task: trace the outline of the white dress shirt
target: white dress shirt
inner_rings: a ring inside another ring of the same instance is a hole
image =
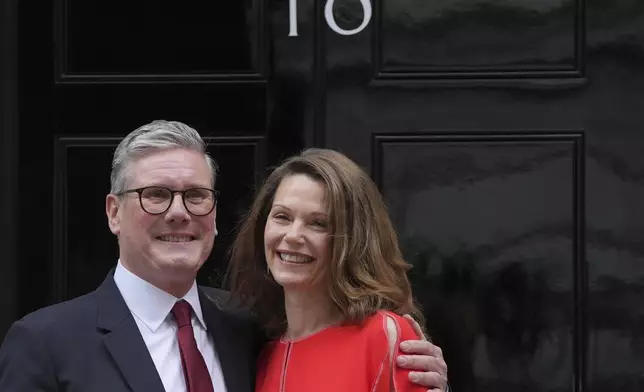
[[[114,279],[119,290],[133,316],[153,360],[166,392],[186,392],[186,387],[177,338],[177,326],[171,313],[172,308],[179,299],[145,281],[132,273],[123,266],[119,260],[115,270]],[[187,294],[182,298],[193,307],[192,324],[197,345],[204,359],[213,383],[214,392],[226,392],[221,366],[215,351],[213,339],[207,331],[207,327],[204,321],[196,283],[196,281]]]

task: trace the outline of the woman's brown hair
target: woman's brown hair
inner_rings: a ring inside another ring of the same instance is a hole
[[[331,232],[330,265],[318,265],[315,277],[324,276],[327,280],[329,295],[338,310],[347,322],[358,323],[379,310],[390,310],[399,314],[410,314],[423,326],[424,322],[421,312],[413,300],[410,283],[406,274],[411,266],[403,258],[397,237],[382,196],[374,183],[366,172],[346,156],[336,151],[325,149],[307,149],[300,154],[287,159],[270,174],[258,192],[249,211],[240,224],[236,238],[230,251],[230,259],[226,282],[235,297],[251,308],[265,328],[275,337],[285,332],[286,326],[283,290],[267,271],[264,249],[264,229],[278,188],[283,179],[292,175],[303,174],[324,184]]]

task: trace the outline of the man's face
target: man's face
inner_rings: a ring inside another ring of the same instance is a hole
[[[194,216],[187,211],[179,194],[174,194],[171,205],[166,212],[158,215],[149,214],[142,209],[138,193],[127,193],[120,197],[108,195],[106,201],[106,210],[111,231],[118,236],[121,262],[130,271],[152,284],[177,296],[181,296],[186,293],[172,293],[189,289],[198,271],[210,254],[213,246],[216,226],[216,208],[206,216]],[[176,148],[152,153],[132,162],[126,169],[127,180],[127,189],[134,189],[148,186],[161,186],[176,190],[183,190],[196,187],[212,188],[212,176],[203,154],[192,150]]]

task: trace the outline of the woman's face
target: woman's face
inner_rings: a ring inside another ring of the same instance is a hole
[[[295,174],[284,178],[277,189],[265,227],[264,235],[265,253],[268,267],[276,282],[286,289],[312,289],[313,272],[319,263],[329,263],[330,253],[330,229],[327,203],[325,201],[326,192],[323,183],[303,174]]]

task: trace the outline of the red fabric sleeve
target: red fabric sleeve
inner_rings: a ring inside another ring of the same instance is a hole
[[[378,333],[373,334],[373,341],[371,342],[373,350],[372,371],[374,375],[372,392],[426,392],[428,388],[412,383],[408,378],[409,370],[398,367],[389,355],[389,343],[387,335],[387,317],[392,317],[395,322],[397,331],[398,331],[394,352],[394,358],[401,354],[399,346],[401,341],[408,340],[417,340],[418,338],[408,321],[398,315],[388,312],[380,312],[372,326],[379,329]],[[394,381],[394,389],[391,388],[391,383],[392,373]]]

